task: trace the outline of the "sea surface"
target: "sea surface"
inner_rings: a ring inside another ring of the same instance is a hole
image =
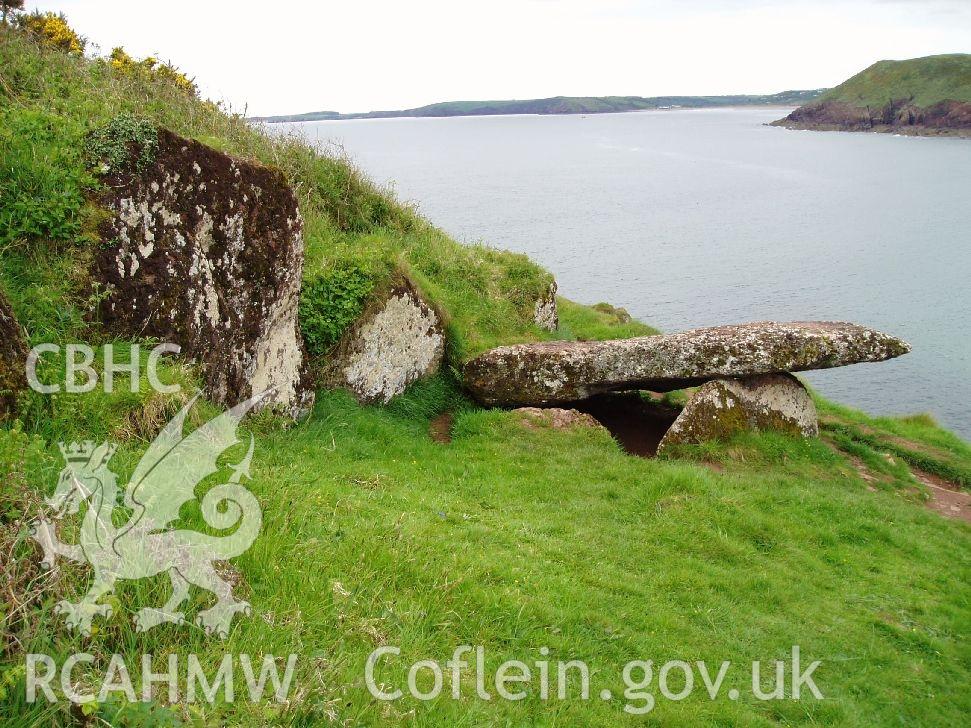
[[[875,414],[928,413],[971,440],[971,141],[855,133],[792,131],[764,125],[790,111],[778,108],[709,110],[669,110],[586,116],[514,116],[336,121],[284,125],[311,140],[340,147],[378,183],[393,184],[399,198],[416,203],[427,217],[462,241],[477,241],[528,254],[555,274],[563,295],[585,303],[608,302],[665,331],[757,320],[848,320],[901,336],[913,345],[913,353],[893,361],[811,373],[806,379],[828,397]]]

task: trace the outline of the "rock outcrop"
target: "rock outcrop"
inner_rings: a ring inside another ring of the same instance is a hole
[[[909,351],[909,346],[899,339],[856,324],[831,322],[762,322],[691,330],[682,333],[597,342],[548,342],[507,346],[491,350],[470,361],[464,368],[464,384],[482,404],[497,406],[533,406],[577,401],[598,393],[621,390],[669,391],[697,385],[712,379],[822,369],[864,362],[875,362],[897,357]]]
[[[809,394],[799,380],[789,374],[768,374],[740,379],[717,379],[707,382],[694,392],[678,417],[665,434],[658,447],[659,454],[674,445],[700,443],[705,441],[725,439],[744,430],[773,430],[806,437],[818,436],[818,424],[815,406]]]
[[[11,307],[1,289],[0,292],[0,421],[15,411],[17,394],[27,387],[25,367],[28,352],[28,345],[23,329],[17,320]]]
[[[229,156],[163,129],[158,131],[158,147],[149,163],[109,172],[103,203],[113,215],[100,228],[103,245],[94,262],[93,278],[106,287],[107,294],[100,306],[100,317],[112,335],[148,337],[181,345],[183,354],[204,364],[207,393],[218,402],[232,405],[260,391],[275,389],[267,403],[295,418],[311,407],[313,393],[306,376],[304,349],[298,327],[297,309],[303,264],[302,222],[295,196],[280,171]]]
[[[348,388],[361,401],[367,403],[387,403],[415,381],[437,370],[444,356],[445,338],[441,317],[422,297],[414,285],[406,280],[395,284],[375,301],[328,356],[327,370],[322,377],[326,384]]]
[[[798,108],[782,119],[772,124],[793,129],[832,131],[869,131],[916,135],[936,135],[971,136],[971,103],[952,100],[946,100],[924,107],[916,105],[908,99],[895,99],[880,107],[858,106],[844,101],[832,100],[810,103]]]
[[[624,307],[617,307],[605,302],[599,302],[591,307],[600,313],[611,317],[616,324],[625,324],[630,323],[633,319],[629,312]]]
[[[540,328],[547,331],[556,331],[559,325],[558,312],[556,299],[557,285],[555,281],[552,281],[547,289],[544,293],[536,302],[534,306],[534,323]]]
[[[527,428],[532,429],[539,425],[556,430],[561,430],[579,427],[604,428],[592,415],[573,409],[524,407],[513,410],[516,414],[520,415],[523,423]]]

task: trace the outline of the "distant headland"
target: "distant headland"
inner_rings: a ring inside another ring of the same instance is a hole
[[[941,135],[971,137],[971,54],[946,54],[897,61],[885,60],[876,63],[813,100],[773,124],[795,129],[887,132],[916,135]]]
[[[705,108],[731,106],[765,106],[776,105],[789,106],[805,104],[819,98],[827,89],[791,90],[772,94],[752,95],[688,96],[664,96],[650,97],[628,96],[576,97],[560,96],[542,99],[477,101],[453,101],[437,103],[411,109],[341,114],[335,111],[319,111],[288,115],[250,117],[251,121],[274,123],[285,122],[412,117],[439,117],[526,114],[548,115],[553,114],[596,114],[672,108]]]

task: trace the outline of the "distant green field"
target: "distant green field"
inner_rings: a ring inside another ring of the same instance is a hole
[[[886,60],[878,62],[822,95],[819,101],[841,101],[860,106],[882,106],[892,99],[911,98],[915,104],[925,107],[943,100],[971,102],[971,54],[947,54],[898,61]]]

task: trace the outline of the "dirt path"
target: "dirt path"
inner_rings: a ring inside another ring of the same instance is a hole
[[[948,482],[933,474],[925,472],[911,466],[911,470],[916,478],[927,487],[930,497],[927,503],[928,507],[946,517],[961,520],[971,524],[971,494],[959,489],[953,484]]]
[[[964,490],[958,485],[908,463],[908,467],[916,479],[927,488],[928,498],[925,502],[927,507],[945,517],[971,523],[971,493]],[[868,426],[860,426],[860,430],[866,434],[885,439],[894,445],[918,452],[922,452],[946,460],[945,454],[936,448],[917,443],[901,437],[885,433]],[[826,442],[835,451],[850,461],[859,475],[867,484],[867,488],[872,491],[876,490],[872,484],[881,478],[875,476],[859,458],[842,450],[833,442],[827,438]],[[823,421],[830,423],[839,423],[838,419],[827,418]],[[892,457],[887,453],[883,453],[887,458]]]
[[[432,420],[429,429],[429,433],[433,441],[440,444],[449,444],[452,440],[451,432],[454,421],[454,414],[451,412],[445,412]]]

